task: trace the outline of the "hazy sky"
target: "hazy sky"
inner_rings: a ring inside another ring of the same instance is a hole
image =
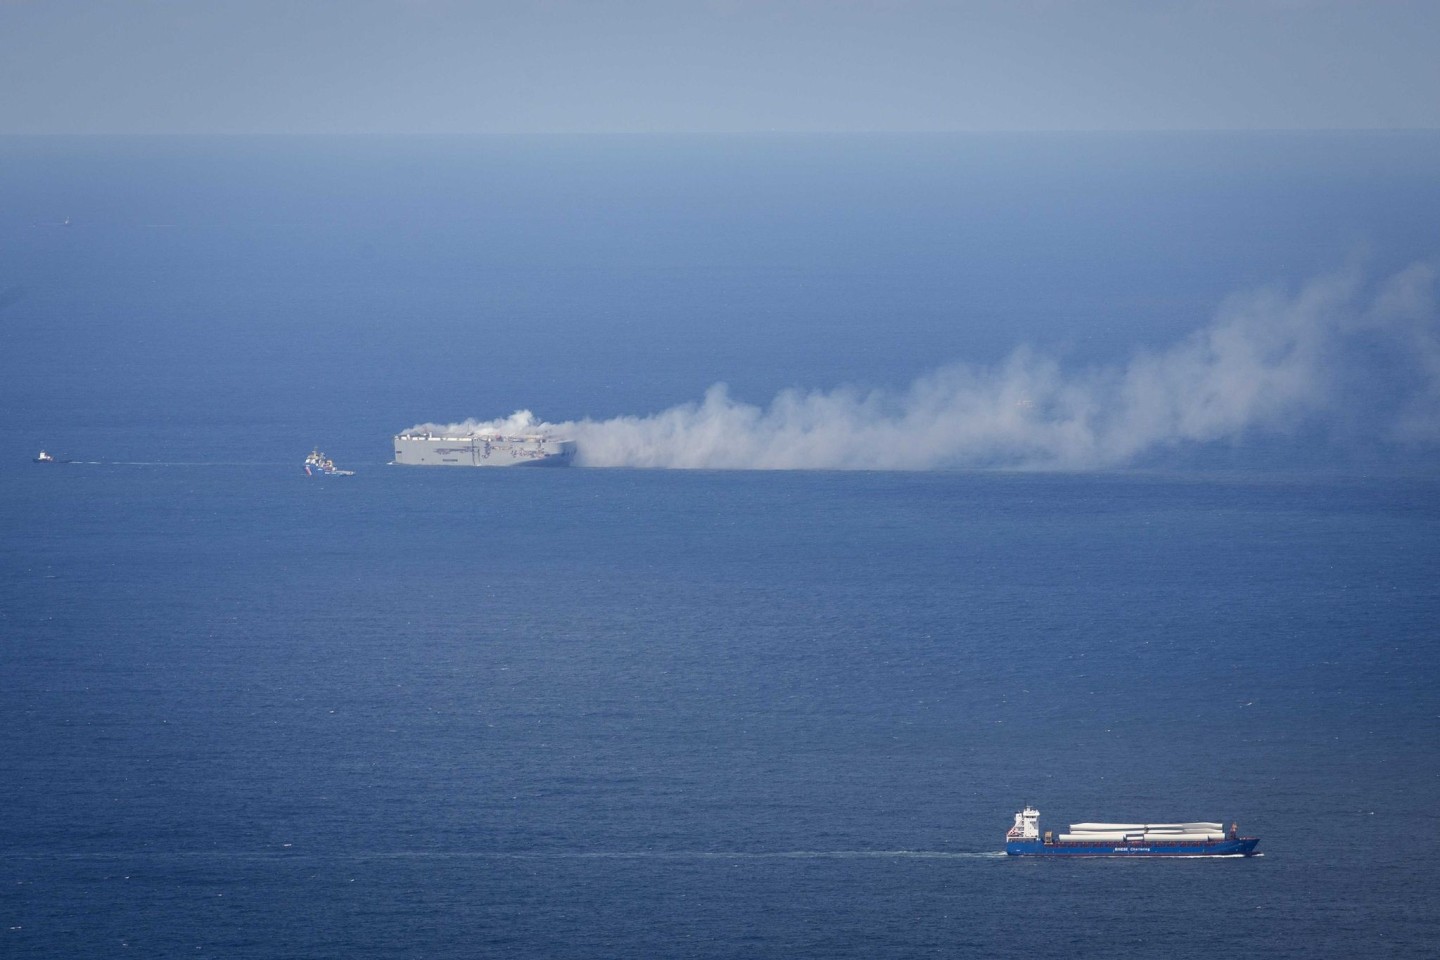
[[[128,0],[0,0],[0,133],[379,133],[1309,128],[1440,128],[1440,0],[646,0]]]

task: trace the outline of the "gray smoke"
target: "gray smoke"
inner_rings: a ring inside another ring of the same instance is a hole
[[[1125,364],[1066,371],[1054,358],[1022,348],[998,366],[948,365],[920,378],[904,391],[784,390],[766,408],[732,399],[723,383],[710,388],[701,401],[650,415],[546,424],[522,410],[504,420],[412,427],[452,434],[492,429],[512,434],[542,430],[579,440],[578,463],[587,466],[734,469],[858,469],[919,470],[943,467],[991,467],[1082,470],[1122,466],[1164,448],[1292,433],[1303,428],[1358,432],[1382,442],[1431,445],[1440,440],[1440,336],[1434,264],[1418,263],[1379,283],[1367,284],[1357,269],[1313,280],[1294,292],[1267,288],[1229,299],[1211,324],[1162,351],[1138,351]]]

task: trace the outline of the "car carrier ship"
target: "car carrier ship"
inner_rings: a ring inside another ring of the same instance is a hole
[[[456,435],[440,435],[427,432],[399,434],[394,437],[394,463],[400,465],[436,465],[488,467],[535,466],[565,466],[573,460],[576,449],[575,441],[559,439],[544,433],[508,434],[482,431],[474,434]]]
[[[1012,856],[1145,857],[1168,856],[1193,857],[1255,857],[1259,837],[1240,837],[1237,825],[1233,822],[1227,832],[1219,822],[1150,823],[1071,823],[1069,832],[1056,835],[1051,831],[1039,832],[1039,811],[1027,804],[1015,817],[1014,826],[1007,832],[1005,853]]]

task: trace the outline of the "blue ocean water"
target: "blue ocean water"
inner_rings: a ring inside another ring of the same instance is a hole
[[[419,420],[501,415],[525,405],[554,418],[645,413],[694,398],[716,379],[760,402],[787,385],[902,384],[944,358],[999,359],[1018,342],[1053,344],[1075,363],[1175,341],[1246,284],[1300,281],[1362,252],[1380,274],[1433,254],[1438,137],[405,141],[5,140],[0,335],[0,721],[0,936],[5,956],[607,957],[1144,956],[1430,957],[1440,948],[1439,481],[1428,456],[1332,462],[1282,441],[1186,450],[1156,469],[1088,474],[993,472],[435,471],[387,467],[389,434]],[[1049,827],[1093,819],[1238,819],[1266,854],[1257,860],[1048,863],[998,856],[1012,813],[1028,799]],[[307,481],[299,461],[318,442],[356,477]],[[77,464],[31,465],[42,445]]]

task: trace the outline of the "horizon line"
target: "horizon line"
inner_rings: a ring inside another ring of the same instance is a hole
[[[1440,133],[1440,126],[1351,127],[1157,127],[1135,128],[1110,127],[1040,128],[793,129],[567,130],[375,131],[293,131],[271,130],[241,131],[0,131],[0,138],[240,138],[244,137],[307,138],[490,138],[618,137],[851,136],[872,137],[897,136],[1026,136],[1081,135],[1298,134],[1351,133],[1388,134]]]

